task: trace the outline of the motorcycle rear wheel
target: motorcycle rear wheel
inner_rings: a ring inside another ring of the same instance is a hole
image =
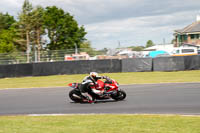
[[[121,90],[117,92],[117,95],[110,96],[115,100],[117,101],[124,100],[126,97],[126,92],[122,90]]]
[[[81,101],[82,103],[82,100],[80,92],[78,92],[78,91],[74,89],[69,92],[69,96],[72,101],[80,103]],[[78,98],[79,96],[81,98]],[[76,97],[77,95],[78,97]]]

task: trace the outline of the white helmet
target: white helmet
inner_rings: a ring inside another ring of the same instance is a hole
[[[90,72],[90,76],[93,78],[94,78],[98,77],[98,73],[94,72]]]

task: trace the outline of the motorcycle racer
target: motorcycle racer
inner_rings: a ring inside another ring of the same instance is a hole
[[[94,72],[90,72],[89,76],[87,76],[84,78],[82,83],[81,84],[80,90],[82,95],[87,98],[89,103],[94,103],[94,100],[90,94],[88,93],[90,90],[94,93],[98,95],[101,95],[105,92],[97,89],[99,88],[96,87],[98,87],[97,80],[101,79],[105,79],[108,77],[104,76],[98,76],[98,73]]]
[[[98,102],[95,100],[103,100],[112,99],[116,101],[120,101],[125,99],[126,97],[126,92],[120,88],[119,87],[119,83],[115,80],[108,77],[103,77],[105,76],[100,77],[97,75],[96,74],[97,79],[96,78],[96,83],[93,83],[93,79],[91,82],[91,80],[87,75],[84,79],[85,82],[81,83],[70,83],[67,85],[71,87],[72,88],[74,88],[70,91],[69,92],[69,98],[73,101],[77,103],[88,103],[88,102],[93,104],[94,102]],[[105,81],[99,80],[97,80],[103,78],[107,79]],[[86,88],[83,87],[85,86]]]

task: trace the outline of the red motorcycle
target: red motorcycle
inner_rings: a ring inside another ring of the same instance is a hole
[[[113,99],[117,101],[122,100],[124,100],[126,97],[126,95],[125,91],[119,88],[119,84],[115,80],[108,78],[103,82],[102,80],[98,80],[96,85],[95,88],[99,90],[104,91],[105,92],[101,95],[99,95],[95,93],[90,89],[90,91],[88,93],[92,96],[93,100],[98,100]],[[69,92],[69,96],[72,101],[80,103],[87,102],[87,100],[82,94],[81,96],[80,88],[81,84],[79,83],[71,83],[68,85],[74,89]]]

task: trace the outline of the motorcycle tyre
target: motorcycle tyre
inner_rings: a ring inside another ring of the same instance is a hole
[[[73,96],[73,94],[74,94],[81,97],[80,95],[81,95],[79,91],[78,93],[78,91],[74,89],[70,91],[69,94],[70,99],[75,102],[79,103],[83,102],[81,98],[80,99]]]
[[[126,92],[122,90],[121,90],[117,92],[117,95],[113,95],[113,97],[111,94],[112,99],[116,100],[117,101],[124,100],[126,97]]]

